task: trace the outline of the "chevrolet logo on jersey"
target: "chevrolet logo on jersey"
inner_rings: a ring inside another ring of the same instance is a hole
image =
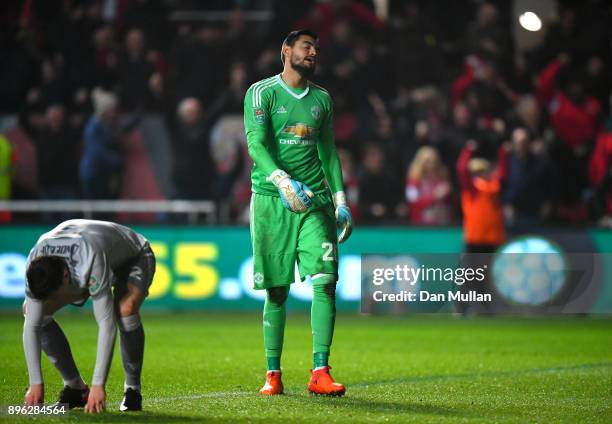
[[[292,126],[288,126],[283,129],[283,133],[288,134],[292,134],[296,137],[302,139],[308,139],[313,138],[316,134],[317,129],[301,123]]]

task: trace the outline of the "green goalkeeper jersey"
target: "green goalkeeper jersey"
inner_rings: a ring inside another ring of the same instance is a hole
[[[249,153],[254,162],[251,176],[253,192],[266,195],[278,196],[277,188],[266,179],[275,169],[281,169],[288,173],[292,179],[305,183],[314,192],[318,194],[326,191],[325,179],[333,193],[343,191],[341,170],[335,146],[333,134],[333,106],[329,93],[318,85],[309,82],[304,89],[296,89],[287,85],[279,74],[253,84],[246,93],[244,104],[244,121]]]

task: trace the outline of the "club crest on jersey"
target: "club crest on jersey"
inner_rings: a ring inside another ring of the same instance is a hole
[[[260,284],[263,283],[264,279],[264,277],[262,273],[258,272],[254,274],[253,279],[256,284]]]
[[[321,110],[319,106],[316,105],[311,108],[311,113],[312,117],[316,120],[318,120],[320,116]]]
[[[92,275],[88,283],[88,286],[90,294],[96,294],[99,289],[101,285],[101,283],[96,277]]]
[[[260,124],[264,122],[264,120],[265,114],[263,109],[259,108],[258,108],[254,110],[254,118],[256,122]]]

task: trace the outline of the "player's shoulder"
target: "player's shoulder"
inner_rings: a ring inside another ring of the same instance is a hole
[[[278,84],[278,75],[273,75],[273,76],[263,79],[252,84],[247,91],[247,93],[256,94],[254,93],[264,92],[265,90]]]
[[[331,96],[329,92],[323,87],[322,86],[311,81],[309,81],[309,85],[310,89],[311,90],[315,93],[322,95],[325,98],[329,98],[331,101]]]
[[[245,102],[250,101],[253,107],[258,107],[262,106],[262,102],[266,99],[268,99],[270,91],[279,83],[279,79],[277,75],[261,80],[251,85],[247,92],[245,98]]]

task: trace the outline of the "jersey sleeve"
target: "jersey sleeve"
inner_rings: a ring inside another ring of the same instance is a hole
[[[29,385],[39,384],[43,384],[43,377],[41,367],[41,330],[43,322],[44,306],[43,301],[35,300],[26,294],[25,307],[25,320],[23,330],[23,343],[29,377]]]
[[[244,125],[249,155],[256,165],[262,170],[265,175],[269,175],[275,170],[279,168],[275,162],[270,152],[269,140],[270,124],[270,117],[269,98],[264,91],[263,93],[252,86],[246,93],[244,101]]]
[[[96,321],[98,325],[98,335],[96,360],[92,382],[93,385],[97,385],[104,386],[106,382],[111,363],[116,335],[116,324],[113,305],[113,299],[110,286],[105,286],[92,298],[93,302],[93,310]]]
[[[114,273],[110,267],[106,255],[102,252],[101,252],[94,255],[87,282],[87,286],[90,296],[94,297],[108,287],[109,291],[112,285],[114,277]]]
[[[342,173],[340,161],[336,149],[333,128],[333,106],[330,98],[328,108],[326,114],[325,119],[322,123],[320,141],[317,145],[319,157],[322,163],[324,175],[333,194],[344,191]]]

